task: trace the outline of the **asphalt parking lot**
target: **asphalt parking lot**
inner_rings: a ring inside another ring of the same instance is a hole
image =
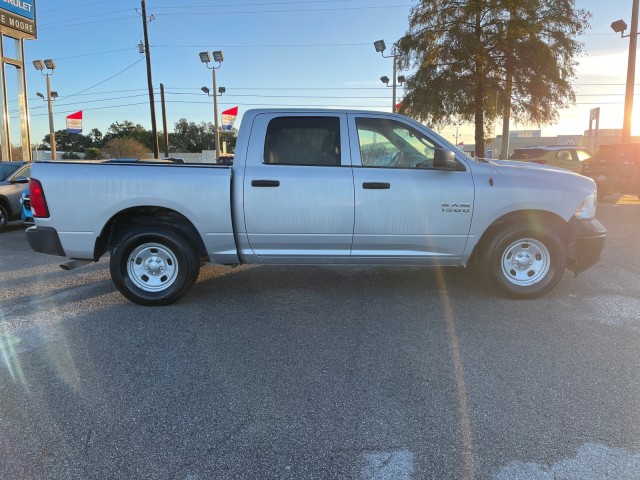
[[[0,237],[0,478],[101,479],[105,478],[202,479],[631,479],[640,478],[640,203],[635,197],[611,197],[598,204],[598,217],[609,231],[602,262],[575,279],[568,271],[554,291],[532,302],[503,299],[467,271],[416,268],[276,267],[204,267],[193,290],[180,303],[160,308],[141,307],[125,300],[112,286],[106,260],[71,272],[59,270],[60,258],[30,252],[20,223],[12,224]]]

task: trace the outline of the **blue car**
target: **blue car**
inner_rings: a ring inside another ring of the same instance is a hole
[[[27,188],[22,194],[20,201],[21,205],[21,217],[23,222],[27,225],[33,225],[34,223],[33,215],[31,209],[30,204],[29,189]]]

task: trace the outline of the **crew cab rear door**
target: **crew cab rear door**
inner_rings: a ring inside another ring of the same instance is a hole
[[[354,187],[345,114],[324,112],[320,114],[295,112],[289,113],[259,113],[252,124],[244,176],[244,219],[248,241],[254,255],[280,262],[299,261],[299,257],[308,258],[349,257],[353,232]]]
[[[404,256],[408,263],[447,263],[447,257],[454,265],[463,254],[468,237],[474,204],[474,182],[469,168],[456,159],[457,170],[443,170],[433,166],[436,149],[447,150],[448,146],[419,126],[396,116],[367,114],[348,114],[353,163],[355,195],[355,218],[352,257],[374,257],[378,259],[388,258],[395,263]]]

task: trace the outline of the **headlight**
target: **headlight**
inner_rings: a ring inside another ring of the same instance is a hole
[[[574,216],[579,219],[590,219],[595,217],[596,209],[597,196],[596,192],[595,192],[585,197],[580,206],[575,213]]]

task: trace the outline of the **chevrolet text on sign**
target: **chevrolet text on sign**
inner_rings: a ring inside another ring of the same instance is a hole
[[[35,11],[35,0],[0,0],[0,26],[4,29],[8,28],[23,33],[29,38],[36,38],[37,34],[36,30]]]

